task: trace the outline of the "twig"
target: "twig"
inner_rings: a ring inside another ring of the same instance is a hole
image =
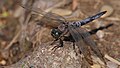
[[[9,49],[12,45],[17,39],[19,36],[21,31],[19,31],[16,35],[15,37],[14,35],[14,37],[10,43],[5,47],[5,50]]]
[[[116,21],[120,21],[120,18],[116,17],[108,17],[104,19],[109,20]]]
[[[105,58],[119,65],[120,65],[120,62],[106,54],[105,53]]]

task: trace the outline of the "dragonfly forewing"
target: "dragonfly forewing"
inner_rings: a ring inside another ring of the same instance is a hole
[[[93,61],[92,60],[89,46],[85,44],[83,40],[81,39],[83,39],[81,34],[83,34],[79,32],[79,29],[81,28],[74,28],[74,26],[68,26],[69,31],[75,41],[75,43],[78,47],[80,50],[80,51],[84,56],[84,57],[89,64],[92,65],[93,65]]]
[[[83,37],[83,41],[88,45],[89,45],[92,50],[100,59],[101,60],[105,63],[104,56],[100,51],[96,44],[95,43],[92,39],[90,35],[87,31],[88,30],[86,30],[82,28],[77,30],[82,34],[80,35]],[[82,32],[83,33],[81,33],[81,32]]]
[[[66,19],[63,17],[57,14],[50,12],[46,12],[42,10],[40,9],[42,8],[39,8],[33,4],[32,6],[28,4],[22,4],[21,1],[23,0],[19,1],[18,0],[18,5],[19,5],[29,11],[32,11],[32,14],[35,14],[41,16],[39,17],[43,17],[40,19],[40,25],[41,23],[46,25],[47,26],[52,27],[56,27],[60,24],[62,23],[62,25],[65,21],[66,23]],[[38,0],[33,0],[36,1]],[[30,0],[28,0],[28,1],[29,1]]]

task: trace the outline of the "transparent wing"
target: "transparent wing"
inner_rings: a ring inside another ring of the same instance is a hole
[[[74,26],[68,26],[69,31],[75,41],[76,44],[79,48],[81,52],[84,56],[84,57],[89,64],[92,65],[93,63],[91,56],[90,49],[88,45],[86,45],[82,39],[83,39],[82,34],[82,32],[79,32],[79,29],[81,28],[74,28]]]
[[[29,5],[29,3],[28,2],[31,1],[32,3],[36,3],[34,2],[38,0],[34,0],[30,1],[32,0],[28,0],[27,4],[26,2],[25,4],[21,3],[22,0],[18,0],[17,3],[22,7],[29,11],[31,11],[38,15],[42,16],[47,19],[44,20],[48,19],[46,20],[53,20],[59,23],[59,22],[62,23],[60,22],[64,23],[66,21],[65,18],[57,14],[49,12],[46,12],[42,10],[41,9],[36,7],[37,6],[31,5],[33,6]],[[42,17],[42,19],[43,19],[43,18]]]
[[[78,28],[79,35],[80,33],[82,37],[84,42],[88,45],[89,45],[93,52],[105,63],[104,56],[100,51],[96,44],[95,43],[91,38],[89,32],[86,32],[88,31],[82,28]]]

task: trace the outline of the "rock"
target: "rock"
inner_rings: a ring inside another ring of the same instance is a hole
[[[110,68],[118,68],[118,65],[114,63],[109,61],[108,63],[107,61],[107,67]]]
[[[103,31],[99,30],[96,34],[100,40],[101,39],[103,38],[105,33]]]
[[[101,66],[97,64],[92,65],[94,66],[90,66],[93,68],[101,68]]]
[[[100,11],[106,11],[108,12],[101,17],[102,18],[104,18],[109,16],[113,13],[114,9],[109,5],[104,5],[102,6]]]

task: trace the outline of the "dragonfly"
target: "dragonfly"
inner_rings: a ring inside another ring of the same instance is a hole
[[[90,34],[86,29],[81,27],[82,26],[88,23],[89,23],[94,20],[101,17],[103,15],[108,11],[103,11],[89,17],[84,19],[85,20],[75,21],[67,21],[64,17],[54,13],[49,12],[45,12],[43,11],[39,8],[34,7],[22,4],[19,3],[19,5],[27,10],[31,11],[38,15],[43,15],[43,16],[39,21],[38,25],[40,25],[44,26],[48,28],[51,28],[51,34],[55,40],[54,40],[52,44],[56,42],[57,41],[59,41],[60,45],[56,46],[57,48],[59,47],[63,47],[63,41],[68,41],[64,39],[66,38],[69,38],[69,40],[72,42],[74,42],[76,46],[79,46],[77,47],[81,50],[80,51],[83,55],[86,61],[91,65],[93,65],[93,62],[91,57],[90,48],[100,59],[101,60],[105,63],[104,56],[100,51],[95,42],[91,39]],[[65,35],[70,34],[67,36]],[[69,37],[71,37],[70,39]]]
[[[66,24],[62,24],[62,27],[64,27],[61,32],[60,26],[61,28],[61,25],[57,26],[59,27],[57,28],[52,29],[51,34],[55,39],[55,41],[59,40],[61,45],[56,47],[63,47],[63,41],[67,41],[65,39],[66,37],[64,36],[68,31],[69,35],[70,36],[66,36],[68,37],[71,37],[70,40],[71,41],[75,43],[79,48],[81,53],[83,54],[85,58],[88,62],[88,63],[92,65],[93,63],[92,59],[91,61],[91,56],[89,55],[91,55],[89,51],[89,46],[95,54],[103,61],[104,61],[105,64],[104,58],[102,57],[104,57],[93,40],[90,38],[90,34],[88,33],[86,29],[81,28],[81,26],[82,26],[100,17],[104,14],[106,13],[106,11],[102,11],[104,12],[101,12],[97,14],[87,18],[81,21],[67,22],[64,23]],[[64,37],[63,39],[62,41],[62,37]]]

